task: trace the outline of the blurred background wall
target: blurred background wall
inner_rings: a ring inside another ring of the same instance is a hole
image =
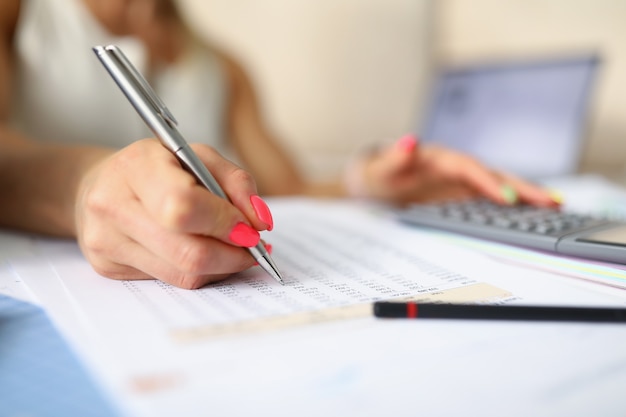
[[[336,175],[347,157],[356,150],[394,139],[406,132],[415,130],[423,108],[432,74],[439,66],[480,62],[484,60],[532,58],[581,52],[598,52],[603,62],[590,119],[588,145],[581,167],[582,171],[623,172],[626,165],[626,0],[257,0],[179,0],[184,14],[198,33],[227,48],[246,65],[256,85],[269,123],[309,176],[319,179]]]
[[[268,120],[278,136],[297,159],[306,174],[320,179],[335,176],[355,149],[397,137],[413,129],[427,85],[432,41],[428,38],[432,25],[430,2],[426,0],[179,0],[186,16],[199,33],[224,46],[244,63],[256,84]]]

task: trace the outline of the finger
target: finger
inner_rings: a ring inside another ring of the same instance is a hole
[[[147,273],[133,267],[134,263],[121,264],[115,261],[116,257],[114,253],[116,250],[128,254],[132,252],[126,252],[128,239],[119,233],[115,228],[109,227],[102,227],[100,224],[94,225],[89,222],[84,222],[89,224],[87,230],[81,228],[78,238],[78,242],[82,252],[97,273],[105,277],[122,280],[127,279],[135,280],[144,279],[153,279],[153,277]]]
[[[245,250],[206,236],[176,232],[162,228],[142,213],[142,206],[137,202],[128,202],[124,209],[117,212],[116,224],[124,225],[124,231],[130,240],[136,242],[138,246],[143,247],[150,256],[140,251],[129,252],[125,250],[119,245],[110,245],[108,256],[119,263],[126,263],[148,273],[161,280],[180,286],[189,278],[220,274],[229,274],[243,270],[254,264],[254,258]]]
[[[392,146],[372,156],[362,164],[361,175],[364,181],[362,187],[367,190],[364,194],[373,197],[392,200],[398,202],[403,199],[409,194],[413,194],[415,190],[420,188],[424,178],[417,175],[419,155],[417,148],[417,139],[411,135],[406,135],[400,139]]]
[[[205,165],[212,167],[212,172],[215,178],[229,198],[233,205],[239,209],[257,230],[272,230],[273,226],[273,220],[271,212],[266,203],[258,196],[256,184],[251,174],[224,158],[216,151],[208,146],[196,144],[192,146],[194,150]]]
[[[516,191],[521,201],[535,205],[547,207],[555,207],[559,206],[559,202],[555,200],[551,193],[543,188],[521,179],[509,174],[500,174],[504,182],[511,185]]]
[[[431,203],[451,201],[460,201],[478,197],[479,192],[463,184],[457,183],[450,183],[430,182],[422,185],[417,192],[404,196],[400,201],[402,204],[411,203]]]
[[[417,160],[417,140],[415,136],[411,135],[406,135],[401,138],[392,146],[382,151],[372,163],[371,171],[371,175],[376,178],[380,178],[386,181],[412,169],[416,168]]]
[[[124,244],[118,245],[119,251],[119,256],[112,256],[115,262],[110,259],[100,259],[92,264],[94,268],[100,275],[117,280],[139,280],[156,279],[184,289],[195,289],[200,288],[211,282],[219,281],[240,270],[235,270],[224,273],[216,273],[204,274],[181,270],[159,258],[142,246],[131,240],[127,240]],[[251,265],[241,269],[245,269]]]
[[[101,275],[115,279],[157,279],[182,288],[198,288],[206,284],[251,267],[254,263],[254,259],[243,249],[227,245],[217,240],[203,238],[205,247],[199,249],[197,253],[199,257],[195,259],[190,255],[179,261],[171,258],[176,253],[166,248],[162,254],[152,252],[155,247],[157,251],[162,248],[159,244],[143,245],[127,236],[123,236],[115,230],[108,229],[106,234],[100,233],[94,244],[83,246],[83,251],[95,270]],[[164,237],[174,245],[181,243],[169,236]],[[156,241],[163,242],[162,238]]]
[[[436,162],[438,171],[443,176],[466,185],[472,188],[482,195],[500,204],[511,204],[515,202],[510,193],[510,188],[503,179],[496,175],[488,168],[476,160],[463,154],[437,148],[431,149],[430,159]]]
[[[241,211],[227,201],[213,194],[196,182],[195,178],[181,167],[175,157],[155,140],[145,140],[134,143],[118,154],[116,163],[125,175],[123,179],[143,206],[147,215],[160,226],[173,232],[197,234],[215,237],[229,243],[242,246],[255,246],[259,239],[258,232],[249,226],[249,222]]]

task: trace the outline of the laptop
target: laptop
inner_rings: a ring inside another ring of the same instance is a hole
[[[527,61],[510,61],[446,69],[441,72],[435,84],[431,102],[421,129],[421,140],[425,143],[435,143],[467,153],[495,169],[509,172],[530,180],[534,180],[574,174],[578,170],[581,154],[584,148],[586,120],[599,61],[596,55],[579,56]]]
[[[585,126],[593,85],[599,62],[595,55],[563,59],[483,65],[443,71],[436,85],[434,96],[421,135],[423,142],[440,144],[472,155],[487,165],[532,180],[539,180],[576,174],[585,139]],[[526,205],[502,206],[483,200],[411,205],[398,211],[399,220],[416,226],[434,228],[534,249],[595,260],[626,264],[626,223]]]

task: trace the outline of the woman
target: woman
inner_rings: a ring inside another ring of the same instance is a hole
[[[100,274],[117,279],[144,279],[154,277],[184,288],[195,288],[251,266],[253,260],[241,247],[256,245],[260,231],[273,229],[271,213],[259,195],[355,196],[399,202],[481,194],[501,203],[513,203],[517,198],[538,205],[554,205],[548,194],[533,185],[490,170],[466,156],[440,148],[420,148],[411,135],[401,139],[392,147],[366,155],[346,168],[346,176],[329,183],[312,183],[305,180],[263,124],[250,82],[243,69],[228,55],[198,41],[185,26],[171,0],[4,0],[0,5],[0,142],[2,146],[0,186],[3,198],[0,216],[4,225],[60,236],[76,237],[86,257]],[[111,43],[118,44],[147,78],[179,120],[183,133],[230,197],[232,204],[213,196],[197,184],[156,140],[139,138],[151,136],[90,51],[94,45]]]

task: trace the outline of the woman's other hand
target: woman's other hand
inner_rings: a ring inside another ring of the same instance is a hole
[[[414,136],[408,135],[403,137],[391,146],[371,154],[353,167],[359,171],[360,181],[352,185],[353,193],[368,197],[381,199],[401,204],[412,202],[440,201],[454,199],[462,199],[482,196],[501,204],[511,204],[523,202],[540,206],[554,206],[558,205],[546,190],[512,175],[492,170],[469,156],[449,149],[435,146],[421,147]]]

